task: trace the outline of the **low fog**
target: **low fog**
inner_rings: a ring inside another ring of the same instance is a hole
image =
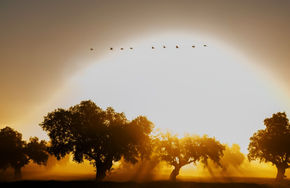
[[[200,163],[187,165],[182,168],[178,177],[177,180],[186,181],[215,181],[228,182],[245,180],[252,181],[258,181],[254,178],[273,178],[276,174],[276,168],[269,163],[263,163],[261,164],[257,161],[249,162],[246,155],[240,152],[240,147],[236,143],[230,146],[226,145],[226,150],[224,151],[224,155],[221,160],[222,168],[210,161],[207,167]],[[64,159],[58,160],[53,156],[49,156],[46,166],[42,166],[32,163],[24,167],[22,173],[22,179],[25,180],[95,180],[95,168],[86,161],[81,164],[72,161],[71,155],[67,155]],[[113,166],[113,170],[106,176],[105,181],[131,181],[142,182],[158,180],[168,180],[171,172],[173,168],[164,162],[159,160],[153,156],[152,160],[141,160],[135,164],[128,163],[123,160],[114,164]],[[1,179],[0,180],[9,181],[13,180],[13,169],[8,169],[5,171],[1,171]],[[286,176],[290,177],[290,172],[286,170]]]

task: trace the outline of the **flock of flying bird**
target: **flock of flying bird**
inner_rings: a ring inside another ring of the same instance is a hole
[[[111,47],[108,49],[112,51],[115,49],[112,47]],[[180,48],[180,46],[178,45],[176,45],[175,48]],[[193,45],[190,47],[194,48],[197,46]],[[207,47],[206,43],[205,45],[204,43],[203,47]],[[155,49],[155,46],[150,47],[153,49]],[[133,50],[133,47],[128,48],[131,50]],[[90,48],[91,51],[95,50],[93,49],[95,48]],[[121,49],[120,47],[120,50],[124,50],[123,46]],[[166,46],[164,45],[161,47],[166,48]]]

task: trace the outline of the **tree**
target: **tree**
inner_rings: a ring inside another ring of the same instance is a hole
[[[290,158],[290,125],[286,113],[277,112],[279,113],[273,114],[271,118],[266,118],[264,121],[265,129],[259,130],[250,138],[250,142],[248,148],[249,152],[248,157],[249,160],[253,160],[258,159],[262,162],[270,162],[277,167],[277,173],[276,180],[278,181],[282,180],[285,176],[285,169],[289,168]]]
[[[219,161],[223,154],[225,147],[213,138],[210,138],[206,136],[201,137],[195,136],[186,136],[180,139],[176,136],[172,136],[172,135],[168,133],[161,136],[161,138],[158,142],[158,150],[160,158],[165,161],[170,165],[174,167],[174,168],[170,175],[170,180],[175,181],[176,177],[179,173],[180,169],[184,166],[191,163],[195,163],[199,161],[204,163],[206,167],[208,163],[208,159],[211,159],[215,163],[220,165]]]
[[[226,147],[214,138],[209,137],[206,135],[202,136],[204,137],[197,138],[198,146],[198,152],[200,156],[199,160],[206,166],[208,165],[208,161],[209,159],[219,166],[221,166],[220,161],[223,156],[223,153]]]
[[[245,159],[245,155],[240,151],[240,146],[237,144],[232,144],[232,146],[231,147],[226,145],[225,152],[224,150],[224,154],[220,162],[222,166],[224,172],[226,172],[227,171],[229,167],[233,167],[235,169],[239,169],[242,164],[243,163]]]
[[[148,145],[146,144],[150,138],[150,134],[153,128],[153,125],[146,117],[140,116],[132,121],[127,120],[124,114],[115,112],[113,108],[110,107],[105,110],[103,110],[91,101],[82,101],[80,104],[73,106],[66,110],[64,109],[58,109],[48,114],[40,125],[48,134],[51,140],[51,145],[48,151],[59,159],[70,153],[73,155],[73,160],[79,163],[83,162],[85,160],[89,160],[96,169],[96,180],[102,180],[111,169],[113,162],[119,161],[123,157],[127,162],[136,163],[138,159],[145,155]]]
[[[0,130],[0,149],[1,153],[0,158],[0,169],[5,169],[11,166],[14,170],[16,179],[21,179],[21,168],[26,165],[31,161],[40,165],[45,165],[48,158],[48,155],[46,151],[46,142],[42,140],[40,142],[37,137],[30,138],[30,141],[27,143],[22,140],[22,134],[16,131],[9,127],[6,127]]]
[[[159,152],[160,159],[165,161],[166,162],[170,165],[174,167],[174,168],[170,175],[170,180],[174,181],[176,180],[176,176],[179,175],[179,170],[180,172],[181,167],[196,161],[198,157],[191,156],[191,152],[186,147],[188,142],[191,142],[191,139],[189,137],[181,139],[180,139],[176,136],[172,135],[168,133],[164,135],[163,134],[161,139],[158,144],[159,144],[157,151]]]

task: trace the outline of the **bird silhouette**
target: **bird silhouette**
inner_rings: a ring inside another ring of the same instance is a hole
[[[162,48],[167,48],[167,46],[166,45],[162,45]],[[181,47],[178,45],[175,46],[177,50],[179,48]],[[129,47],[130,51],[131,50],[135,49],[133,47]],[[205,44],[201,45],[204,47],[209,47]],[[108,49],[112,51],[112,50],[115,48],[111,47]],[[193,48],[196,48],[196,46],[194,45],[190,46]],[[93,51],[94,49],[95,48],[90,48],[90,51]],[[153,49],[155,49],[155,46],[150,47]],[[120,50],[124,50],[123,46],[121,49],[120,47]]]

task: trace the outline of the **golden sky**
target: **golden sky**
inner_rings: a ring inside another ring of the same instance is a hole
[[[171,0],[143,0],[107,0],[81,1],[69,0],[63,1],[1,0],[0,6],[0,127],[8,125],[22,132],[26,139],[30,136],[45,136],[38,126],[44,115],[58,107],[68,107],[86,99],[91,99],[104,108],[111,105],[119,111],[124,111],[130,117],[142,114],[147,115],[158,127],[168,128],[181,134],[185,131],[201,134],[206,133],[230,144],[234,142],[241,145],[242,151],[246,151],[247,141],[254,131],[263,127],[263,119],[278,111],[285,111],[290,116],[290,6],[290,2],[285,0],[275,1],[243,0],[239,1]],[[152,54],[151,45],[159,46],[164,43],[173,46],[177,43],[184,46],[179,52],[157,49]],[[109,52],[108,47],[127,47],[134,46],[134,52]],[[209,45],[208,49],[202,48],[190,49],[185,47],[193,43],[200,45],[204,43]],[[225,113],[232,118],[225,118]],[[94,48],[93,53],[88,49]]]

